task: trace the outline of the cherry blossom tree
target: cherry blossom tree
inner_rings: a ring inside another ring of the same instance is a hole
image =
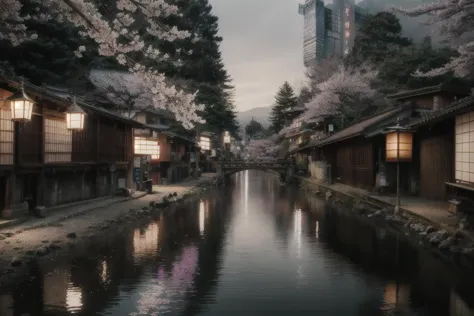
[[[459,55],[451,58],[451,60],[442,67],[433,69],[425,73],[418,71],[413,74],[416,76],[433,77],[445,74],[452,71],[457,77],[468,77],[474,75],[474,39],[471,34],[474,28],[474,2],[471,0],[439,0],[433,3],[420,5],[410,9],[391,7],[393,11],[414,17],[424,15],[430,16],[427,23],[433,26],[440,34],[448,37],[455,46],[456,44]]]
[[[367,114],[366,111],[370,105],[372,100],[377,96],[377,91],[371,86],[377,77],[378,72],[374,70],[367,64],[358,68],[339,66],[338,70],[326,80],[316,85],[315,90],[319,91],[311,101],[306,104],[307,111],[300,116],[297,120],[306,121],[320,117],[329,116],[338,116],[341,120],[341,125],[346,125],[354,121]]]
[[[251,140],[245,149],[245,153],[248,158],[254,160],[273,160],[277,159],[280,148],[278,141],[280,137],[276,133],[269,138],[256,140]]]
[[[187,128],[192,128],[195,123],[204,123],[198,113],[203,110],[203,106],[195,104],[194,100],[195,94],[190,94],[169,83],[163,74],[152,68],[146,66],[145,60],[154,60],[158,59],[169,60],[170,56],[162,53],[156,48],[152,46],[146,46],[145,41],[140,33],[144,24],[149,35],[172,42],[179,39],[189,38],[196,39],[197,35],[185,31],[181,31],[174,27],[170,28],[162,23],[162,18],[180,14],[177,7],[170,4],[165,0],[117,0],[114,8],[107,11],[107,18],[101,14],[96,3],[88,0],[30,0],[37,4],[36,14],[32,16],[22,16],[21,11],[22,5],[20,0],[0,0],[0,39],[9,40],[15,45],[37,37],[33,30],[28,30],[25,25],[25,20],[34,19],[45,21],[52,19],[57,21],[71,24],[78,29],[80,35],[91,38],[97,43],[99,55],[115,57],[121,65],[128,67],[129,72],[137,76],[152,96],[153,105],[158,108],[165,108],[171,111],[180,122]],[[80,56],[87,48],[82,46],[77,48],[76,55]],[[140,56],[140,61],[134,59],[132,56]],[[179,52],[183,54],[188,54],[193,52]]]

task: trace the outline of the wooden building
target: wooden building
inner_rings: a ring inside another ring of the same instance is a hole
[[[400,187],[403,194],[415,195],[434,200],[447,200],[453,193],[474,196],[474,175],[471,179],[471,160],[474,167],[474,158],[470,160],[471,142],[471,121],[474,121],[474,98],[466,97],[467,91],[441,85],[403,92],[389,97],[398,103],[395,108],[360,121],[321,140],[309,143],[313,150],[319,150],[318,160],[325,162],[330,175],[330,180],[369,190],[383,186],[389,191],[394,192],[396,187],[396,163],[387,162],[386,141],[386,129],[399,123],[407,129],[412,136],[411,161],[400,163]],[[382,185],[380,178],[381,174],[384,180]]]
[[[176,131],[173,127],[178,125],[171,112],[161,109],[156,109],[153,105],[151,96],[143,91],[143,87],[138,79],[133,74],[123,71],[100,69],[92,69],[89,74],[89,80],[91,84],[91,91],[90,96],[103,107],[109,109],[143,124],[143,128],[134,130],[135,154],[151,156],[149,167],[149,176],[155,185],[173,183],[178,182],[189,176],[198,150],[198,145],[191,133],[186,134],[183,130]]]
[[[333,134],[319,141],[314,146],[319,148],[324,161],[330,166],[330,177],[332,180],[356,187],[372,190],[374,188],[376,176],[378,169],[377,163],[378,159],[378,153],[385,148],[385,143],[380,144],[376,139],[367,137],[371,128],[382,127],[392,125],[401,112],[408,111],[406,107],[400,107],[383,112],[365,119]]]
[[[474,97],[467,97],[437,111],[429,113],[411,121],[407,126],[415,130],[418,142],[420,173],[419,177],[420,185],[419,195],[423,197],[434,200],[446,200],[455,195],[470,197],[474,197],[474,165],[474,144],[474,107]]]
[[[83,102],[77,102],[85,112],[84,129],[72,131],[67,128],[65,111],[71,106],[72,102],[68,95],[58,91],[53,91],[26,83],[24,85],[25,93],[35,101],[30,121],[13,122],[9,103],[6,99],[20,89],[20,82],[2,77],[0,81],[0,209],[4,216],[18,215],[12,213],[25,211],[23,205],[26,198],[31,198],[35,205],[53,206],[110,195],[117,187],[130,187],[133,152],[133,128],[142,126],[139,123],[108,111]]]

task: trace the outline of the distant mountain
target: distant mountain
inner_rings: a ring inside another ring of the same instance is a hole
[[[251,121],[252,117],[266,128],[270,125],[269,121],[270,111],[271,113],[271,108],[270,106],[268,107],[260,107],[251,109],[246,111],[238,112],[237,114],[237,118],[240,124],[242,131],[244,130],[246,125]]]

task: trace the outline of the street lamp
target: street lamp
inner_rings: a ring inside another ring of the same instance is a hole
[[[83,109],[76,103],[76,97],[73,98],[73,103],[66,111],[66,115],[67,129],[70,130],[83,130],[84,126],[85,113]]]
[[[396,191],[397,197],[395,211],[397,213],[400,207],[400,162],[411,162],[413,153],[413,132],[410,130],[400,125],[400,119],[397,119],[397,125],[392,127],[387,127],[386,140],[386,162],[397,162],[397,168]]]
[[[31,119],[33,109],[34,101],[25,93],[24,88],[24,84],[22,80],[21,85],[21,89],[6,100],[10,103],[11,113],[11,117],[12,121],[16,121],[21,122],[30,121]]]

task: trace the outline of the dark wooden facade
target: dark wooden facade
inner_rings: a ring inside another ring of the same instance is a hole
[[[84,131],[71,131],[67,129],[64,112],[70,104],[70,102],[38,87],[29,85],[25,87],[27,94],[36,101],[31,120],[27,122],[15,123],[3,118],[8,117],[10,112],[7,102],[2,101],[0,107],[2,126],[0,133],[4,136],[1,140],[9,140],[7,133],[12,133],[11,142],[4,142],[0,148],[0,170],[5,170],[0,176],[0,207],[2,211],[23,202],[27,197],[31,197],[36,205],[52,206],[108,195],[116,188],[118,179],[127,178],[133,156],[133,128],[136,123],[88,105],[83,107],[87,114]],[[4,100],[8,94],[18,88],[18,84],[6,80],[0,90]],[[8,158],[10,146],[13,150],[11,162]]]
[[[372,140],[359,135],[359,137],[349,139],[322,147],[323,154],[331,166],[332,179],[338,182],[352,186],[369,190],[373,189],[375,182],[375,159],[374,146]]]
[[[419,142],[420,184],[420,196],[434,200],[446,200],[448,197],[446,182],[453,182],[454,178],[454,165],[455,161],[454,138],[454,118],[450,118],[433,126],[426,126],[417,131],[417,137]]]

